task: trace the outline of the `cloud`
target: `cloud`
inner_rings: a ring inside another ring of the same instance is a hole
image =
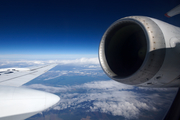
[[[49,73],[52,73],[50,74],[55,73],[57,73],[51,77],[47,76],[44,75],[43,78],[44,76],[44,80],[49,80],[57,78],[61,76],[66,75],[69,73],[72,73],[68,71],[61,71],[57,70],[59,71],[49,71]]]
[[[99,64],[99,62],[98,58],[79,58],[81,59],[69,60],[61,60],[57,61],[57,63],[62,64],[71,64],[76,65],[89,64]]]
[[[40,84],[33,84],[28,86],[24,85],[23,87],[31,88],[44,90],[45,91],[53,93],[64,92],[68,91],[69,87],[65,86],[61,87],[57,87],[47,86]]]
[[[79,59],[59,60],[1,60],[0,63],[0,67],[13,66],[23,66],[23,67],[25,66],[26,67],[39,65],[52,63],[56,63],[60,65],[86,65],[84,66],[88,65],[90,69],[100,68],[99,63],[99,62],[98,58],[79,58]]]
[[[0,66],[1,68],[5,67],[3,68],[12,67],[27,67],[41,65],[46,64],[49,62],[34,60],[1,60],[0,62]]]
[[[115,91],[113,90],[121,90],[125,89],[123,90],[133,89],[134,87],[133,86],[121,84],[115,81],[111,80],[109,81],[98,81],[87,83],[84,84],[79,87],[82,87],[88,89],[99,89],[111,91],[111,90]]]
[[[53,69],[40,76],[42,80],[52,80],[59,77],[64,76],[89,76],[94,77],[106,75],[105,74],[102,70],[96,69],[96,72],[95,69],[93,70],[86,68],[88,69],[82,69],[84,70],[77,69],[63,70],[59,70]],[[61,66],[62,65],[58,66],[61,67]]]
[[[89,112],[93,112],[98,111],[105,113],[111,114],[116,116],[117,115],[125,117],[127,119],[138,119],[138,116],[143,114],[143,111],[152,111],[157,112],[168,108],[175,94],[176,90],[177,89],[170,89],[169,91],[166,89],[161,88],[149,89],[145,89],[146,91],[145,93],[143,88],[139,89],[136,87],[131,86],[122,84],[112,80],[108,80],[110,81],[100,81],[90,82],[83,84],[79,85],[67,86],[54,87],[38,84],[27,86],[26,87],[34,88],[44,90],[48,92],[50,92],[60,94],[61,100],[53,109],[56,110],[63,110],[69,108],[73,109],[80,108],[86,108],[88,113]],[[83,92],[78,92],[80,91],[85,91]]]

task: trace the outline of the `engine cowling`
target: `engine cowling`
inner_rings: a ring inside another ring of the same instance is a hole
[[[180,85],[180,28],[174,26],[156,19],[148,17],[140,16],[129,16],[131,17],[126,17],[118,20],[111,25],[106,31],[103,36],[100,43],[99,50],[99,59],[101,66],[106,74],[111,78],[119,82],[126,84],[139,86],[158,87],[179,87]]]

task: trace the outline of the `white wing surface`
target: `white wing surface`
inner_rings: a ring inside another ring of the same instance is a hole
[[[56,66],[58,64],[48,64],[50,65],[45,65],[37,67],[31,68],[12,68],[0,69],[0,120],[22,120],[27,118],[33,115],[50,107],[55,104],[60,100],[59,96],[50,93],[24,88],[18,87],[46,72],[50,69]]]
[[[180,14],[180,5],[177,6],[165,14],[165,16],[170,17],[172,17],[178,14]]]
[[[23,120],[44,110],[50,107],[59,101],[60,99],[58,96],[53,94],[41,91],[24,88],[18,87],[0,86],[0,120]]]
[[[27,68],[14,68],[0,69],[0,85],[7,86],[11,86],[18,87],[24,84],[37,77],[46,72],[57,65],[58,64],[48,64],[50,65],[39,66],[41,67]]]

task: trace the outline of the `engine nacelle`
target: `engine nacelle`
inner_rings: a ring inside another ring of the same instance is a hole
[[[106,74],[111,78],[119,82],[126,84],[138,86],[157,87],[180,87],[180,28],[161,21],[153,18],[140,16],[129,16],[131,17],[126,17],[118,20],[111,25],[106,31],[103,36],[100,43],[99,50],[99,59],[101,66]]]

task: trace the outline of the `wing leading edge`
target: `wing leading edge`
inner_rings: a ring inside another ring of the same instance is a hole
[[[26,68],[12,68],[4,69],[0,69],[0,85],[7,86],[11,86],[18,87],[28,82],[37,77],[46,72],[57,65],[58,64],[48,64],[50,65],[45,65],[37,67],[29,68],[30,69]]]

